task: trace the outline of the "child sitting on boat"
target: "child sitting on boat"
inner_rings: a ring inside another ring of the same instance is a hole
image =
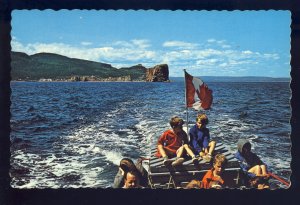
[[[210,141],[210,135],[209,130],[206,126],[208,123],[208,118],[206,114],[200,114],[199,113],[196,119],[196,123],[189,131],[190,141],[190,145],[195,154],[198,155],[198,153],[201,159],[202,157],[205,161],[210,162],[212,158],[212,154],[215,148],[216,142],[214,141]]]
[[[155,155],[158,157],[162,157],[164,158],[163,162],[165,166],[167,166],[171,164],[173,166],[181,165],[183,163],[184,159],[184,155],[188,154],[192,159],[195,164],[197,160],[194,153],[188,144],[188,140],[186,132],[182,129],[184,122],[182,119],[177,116],[171,118],[170,123],[171,128],[172,126],[172,131],[171,129],[164,132],[160,137],[157,143],[157,151]],[[174,158],[172,157],[176,157],[176,160],[171,159],[169,158]]]
[[[262,161],[255,153],[251,152],[251,145],[249,141],[245,139],[240,139],[237,144],[238,150],[235,155],[235,156],[239,162],[240,166],[243,171],[249,178],[249,182],[252,187],[255,187],[260,189],[265,188],[269,188],[268,183],[268,175],[267,168],[266,164],[262,162]]]
[[[207,189],[212,188],[219,189],[223,187],[225,182],[222,177],[223,172],[225,168],[227,161],[225,155],[221,154],[216,154],[213,161],[213,168],[207,172],[204,176],[202,180],[202,187]]]
[[[203,188],[207,189],[211,188],[220,189],[224,186],[225,182],[222,177],[225,167],[227,163],[227,160],[224,154],[216,154],[213,161],[213,167],[211,170],[207,171],[202,180],[203,181],[195,180],[195,179],[189,182],[186,187],[187,189],[194,188]]]

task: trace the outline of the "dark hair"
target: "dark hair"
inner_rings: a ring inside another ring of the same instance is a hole
[[[140,178],[140,176],[137,170],[131,170],[127,172],[125,172],[124,177],[125,180],[127,180],[127,176],[129,172],[130,174],[136,176],[139,182]]]
[[[250,151],[251,149],[251,144],[252,143],[248,142],[244,144],[242,148],[242,149],[245,148],[249,148]]]
[[[173,128],[178,127],[182,127],[182,126],[184,123],[184,121],[180,118],[177,116],[175,116],[171,118],[170,122],[169,122],[171,127]]]
[[[123,158],[120,162],[120,167],[124,172],[128,172],[134,170],[136,170],[136,167],[131,159],[127,158]]]

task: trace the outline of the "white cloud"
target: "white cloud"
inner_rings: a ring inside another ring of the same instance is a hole
[[[230,43],[222,44],[223,47],[216,47],[200,48],[198,44],[179,41],[168,41],[164,42],[163,47],[154,50],[149,40],[145,39],[135,39],[128,41],[118,41],[112,42],[104,46],[95,47],[91,42],[85,41],[81,42],[78,46],[73,46],[61,43],[35,43],[23,45],[16,37],[13,37],[11,43],[13,51],[17,51],[24,52],[30,55],[43,52],[55,53],[69,57],[101,62],[109,63],[117,67],[126,67],[138,64],[142,64],[147,67],[151,67],[157,64],[164,63],[169,64],[170,76],[175,76],[175,70],[186,68],[197,70],[201,69],[201,73],[213,75],[227,75],[221,72],[232,70],[238,73],[240,68],[246,70],[254,66],[261,65],[267,61],[269,65],[279,59],[279,55],[275,53],[261,53],[256,51],[246,50],[241,51],[239,50],[230,49],[224,50],[224,47],[231,48]],[[214,39],[210,39],[207,41],[214,42],[224,43],[224,40],[220,41]]]
[[[216,64],[220,62],[220,60],[216,59],[206,59],[204,60],[200,60],[196,61],[196,65],[202,65],[209,66],[213,66],[218,65]]]
[[[279,57],[278,54],[269,54],[267,53],[262,55],[266,58],[272,58],[276,60],[280,58]]]
[[[135,40],[131,40],[131,41],[134,45],[139,47],[140,48],[144,49],[150,47],[149,41],[144,39],[133,39]]]
[[[226,63],[222,63],[218,65],[221,67],[225,67],[229,65]]]
[[[112,45],[114,46],[121,47],[134,48],[134,45],[133,44],[126,41],[115,41],[117,42],[113,42]]]
[[[243,54],[252,54],[254,53],[248,50],[245,51],[242,51]]]
[[[81,45],[86,46],[92,45],[92,43],[91,42],[87,42],[83,41],[82,43],[81,41]]]
[[[208,39],[207,42],[210,43],[216,42],[216,40],[214,39]]]
[[[163,47],[176,47],[188,49],[188,48],[191,49],[192,49],[198,46],[198,44],[194,43],[185,42],[181,41],[167,41],[163,43]]]
[[[222,44],[222,48],[227,49],[232,47],[229,45],[224,44],[223,46]]]

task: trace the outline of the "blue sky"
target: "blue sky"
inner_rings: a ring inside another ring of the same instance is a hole
[[[62,10],[58,11],[48,10],[41,11],[37,10],[14,10],[12,14],[11,46],[13,51],[21,51],[30,55],[42,52],[56,53],[70,57],[108,63],[117,68],[141,64],[148,68],[166,62],[169,66],[170,77],[182,77],[184,68],[191,74],[197,76],[253,76],[290,77],[290,29],[291,17],[289,11],[168,11],[164,10],[160,11],[126,11],[122,10],[114,11]]]

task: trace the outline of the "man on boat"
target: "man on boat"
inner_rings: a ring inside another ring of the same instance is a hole
[[[132,170],[130,171],[125,173],[124,178],[124,184],[123,188],[127,189],[130,188],[144,188],[140,186],[140,181],[138,172],[136,170]]]
[[[121,188],[124,186],[125,182],[125,176],[127,172],[133,171],[137,173],[139,179],[140,185],[144,187],[148,187],[148,174],[144,167],[142,165],[142,158],[138,159],[136,165],[131,159],[127,158],[123,158],[120,162],[118,173],[116,175],[114,181],[113,188]]]
[[[171,164],[174,166],[180,165],[182,164],[184,160],[183,156],[187,154],[187,155],[191,156],[194,163],[197,161],[195,155],[188,144],[188,140],[186,132],[182,129],[184,122],[182,119],[177,116],[171,118],[170,123],[171,128],[172,126],[172,131],[171,129],[164,132],[160,137],[157,144],[157,152],[155,155],[158,157],[163,157],[163,163],[167,166]],[[168,158],[174,158],[172,157],[176,157],[175,161]]]
[[[205,161],[210,162],[212,158],[212,154],[215,148],[216,142],[214,141],[210,141],[210,135],[209,130],[206,126],[208,123],[208,118],[206,114],[198,114],[197,118],[196,119],[196,123],[189,131],[190,141],[190,145],[195,154],[198,155],[198,153],[201,159],[202,157]]]

